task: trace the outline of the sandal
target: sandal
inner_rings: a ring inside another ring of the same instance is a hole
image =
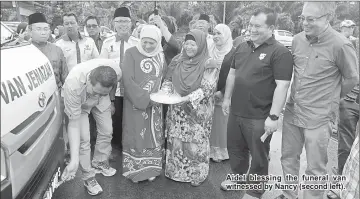
[[[201,182],[196,182],[198,183],[194,182],[191,182],[191,186],[197,187],[201,185]]]
[[[330,199],[340,199],[340,198],[337,193],[333,192],[335,191],[330,190],[327,194],[327,198]]]
[[[211,160],[217,163],[219,163],[223,161],[221,160],[212,158],[214,159]]]
[[[153,182],[156,178],[157,177],[152,177],[148,179],[149,182]]]

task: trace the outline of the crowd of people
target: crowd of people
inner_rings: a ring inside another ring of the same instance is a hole
[[[95,176],[96,172],[111,177],[120,169],[110,167],[112,145],[122,150],[122,175],[134,183],[147,180],[152,182],[164,171],[166,177],[178,182],[187,182],[194,186],[199,186],[208,178],[210,161],[219,162],[229,159],[233,174],[247,174],[268,175],[270,143],[273,133],[278,130],[278,118],[283,114],[281,161],[283,174],[299,175],[300,155],[305,144],[307,159],[306,175],[326,175],[327,149],[332,129],[331,125],[339,111],[338,173],[347,176],[346,191],[332,190],[327,197],[359,198],[359,173],[354,173],[359,167],[357,126],[359,118],[359,38],[350,38],[356,24],[348,19],[341,24],[342,33],[335,31],[329,24],[334,5],[328,2],[305,2],[300,18],[303,23],[304,31],[294,36],[291,52],[274,38],[273,32],[276,26],[276,13],[270,8],[261,7],[253,13],[243,36],[234,38],[234,30],[224,23],[214,26],[213,34],[209,33],[209,15],[201,14],[189,24],[190,30],[181,44],[174,36],[177,26],[172,16],[161,16],[156,12],[150,13],[148,22],[138,20],[133,26],[129,8],[121,7],[114,12],[113,21],[116,35],[106,38],[101,37],[99,21],[96,16],[89,16],[84,24],[89,36],[80,35],[79,22],[75,14],[69,12],[63,16],[63,26],[56,26],[54,43],[50,42],[50,27],[44,15],[40,13],[30,14],[28,26],[30,41],[46,55],[51,63],[56,77],[56,82],[62,97],[62,106],[64,113],[64,136],[70,159],[62,175],[63,180],[73,179],[80,164],[85,187],[90,195],[97,195],[103,191]],[[151,93],[166,92],[182,99],[180,103],[168,105],[157,103],[150,98]],[[305,190],[303,196],[307,199],[323,199],[324,190]],[[226,192],[229,185],[249,183],[261,183],[261,181],[234,181],[226,180],[218,185]],[[247,190],[245,198],[260,198],[266,190]],[[284,190],[279,199],[298,197],[298,190]],[[91,145],[94,145],[94,154],[91,161]],[[305,182],[316,185],[324,182]],[[289,87],[292,91],[287,99]],[[284,183],[299,183],[288,181]]]

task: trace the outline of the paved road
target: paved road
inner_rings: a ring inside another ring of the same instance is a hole
[[[230,173],[230,167],[228,161],[220,163],[211,163],[210,168],[210,173],[207,180],[200,187],[193,187],[188,183],[183,183],[175,182],[167,178],[163,175],[161,176],[153,182],[146,182],[135,184],[124,178],[121,174],[121,154],[118,150],[113,152],[118,156],[116,162],[110,163],[113,167],[118,169],[118,173],[112,177],[103,177],[100,173],[96,176],[104,191],[101,195],[94,197],[88,195],[78,174],[74,181],[63,184],[55,193],[53,199],[86,199],[90,198],[99,199],[179,199],[239,199],[243,198],[243,193],[239,191],[224,192],[219,189],[219,185],[225,177],[227,173]],[[276,175],[282,175],[280,160],[281,154],[281,132],[276,132],[273,136],[271,144],[271,160],[269,168],[269,173]],[[337,164],[336,155],[337,146],[335,141],[331,140],[328,151],[329,159],[328,170]],[[281,191],[273,190],[265,193],[263,197],[265,199],[272,199],[281,193]],[[306,166],[306,155],[303,151],[301,158],[301,165],[300,174],[304,173]],[[300,198],[302,198],[302,194],[300,192]]]

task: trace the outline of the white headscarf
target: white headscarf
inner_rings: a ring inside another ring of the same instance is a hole
[[[233,46],[233,41],[231,31],[229,27],[227,25],[223,24],[219,24],[215,26],[215,29],[219,31],[224,38],[224,44],[220,46],[216,46],[215,42],[212,43],[209,47],[209,53],[210,57],[216,60],[217,64],[219,64],[221,65],[224,58],[226,54],[228,54],[231,50]]]
[[[144,25],[142,29],[140,35],[140,40],[137,45],[137,48],[142,55],[149,57],[153,57],[163,51],[163,49],[161,43],[162,35],[160,29],[158,28],[154,25]],[[154,39],[157,43],[157,45],[154,51],[149,53],[148,53],[142,48],[141,41],[144,38],[149,38]]]

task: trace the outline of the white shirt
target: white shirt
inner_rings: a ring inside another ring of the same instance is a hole
[[[118,37],[117,39],[116,35],[115,35],[104,40],[103,44],[99,58],[112,59],[116,61],[117,61],[119,68],[120,66],[120,49],[121,41]],[[128,40],[124,42],[124,57],[125,55],[126,50],[137,45],[139,41],[140,40],[132,36],[130,36]],[[123,96],[121,92],[120,91],[121,86],[119,82],[118,84],[115,96]]]

